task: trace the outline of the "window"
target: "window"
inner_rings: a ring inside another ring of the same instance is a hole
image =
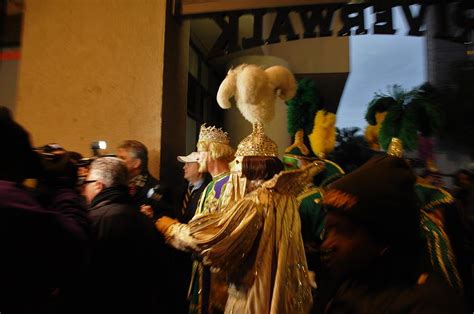
[[[188,83],[187,106],[187,138],[186,140],[188,153],[195,150],[195,144],[198,138],[200,126],[204,123],[210,124],[218,126],[220,125],[222,111],[217,104],[216,97],[217,92],[221,79],[211,66],[207,64],[203,56],[191,42],[190,45]]]

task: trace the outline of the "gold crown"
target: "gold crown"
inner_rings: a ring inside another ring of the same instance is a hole
[[[240,142],[236,151],[235,156],[263,156],[278,157],[278,148],[276,143],[264,134],[262,124],[256,123],[253,125],[253,129],[252,133]]]
[[[230,141],[230,137],[229,137],[227,132],[225,132],[220,128],[216,128],[215,126],[211,126],[207,127],[204,123],[201,127],[199,137],[199,142],[209,142],[220,143],[229,145]]]

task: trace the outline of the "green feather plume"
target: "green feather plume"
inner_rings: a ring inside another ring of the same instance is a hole
[[[312,132],[314,124],[314,117],[316,113],[321,107],[320,100],[317,94],[316,87],[314,81],[309,79],[300,79],[298,83],[296,94],[292,99],[286,102],[287,106],[287,122],[289,134],[293,137],[298,130],[303,129],[306,135]]]
[[[418,134],[416,116],[416,111],[414,107],[410,105],[404,107],[403,117],[401,120],[400,128],[398,138],[402,140],[403,145],[406,150],[409,151],[416,149],[418,145]]]
[[[387,149],[390,142],[393,137],[398,137],[399,129],[400,122],[402,113],[402,107],[395,102],[391,107],[387,109],[387,114],[381,126],[379,133],[379,142],[381,147],[385,150]]]
[[[418,129],[423,136],[429,137],[438,132],[442,125],[442,115],[440,105],[428,97],[426,95],[422,90],[417,90],[414,96],[413,101],[413,105],[416,109],[416,117]]]
[[[427,137],[431,136],[438,131],[441,125],[441,115],[439,109],[434,106],[430,103],[425,101],[421,101],[417,103],[417,115],[416,119],[418,120],[419,130],[423,136]]]
[[[379,112],[383,112],[387,111],[388,108],[395,104],[395,102],[393,98],[392,97],[375,94],[375,98],[368,104],[368,108],[365,117],[366,121],[371,125],[376,125],[376,113]]]
[[[408,151],[417,148],[419,133],[424,136],[430,136],[437,132],[441,125],[441,113],[438,105],[426,96],[422,90],[416,88],[410,91],[406,91],[398,85],[395,85],[390,89],[388,94],[376,94],[376,97],[369,104],[366,119],[370,124],[375,124],[375,113],[380,112],[387,111],[387,115],[382,123],[379,134],[379,142],[381,147],[386,150],[392,138],[397,137],[402,141],[404,148]]]

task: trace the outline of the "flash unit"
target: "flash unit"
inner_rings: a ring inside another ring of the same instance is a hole
[[[106,141],[101,140],[99,141],[92,142],[91,147],[91,148],[93,152],[94,156],[98,156],[99,154],[98,150],[103,150],[107,148],[107,144]]]

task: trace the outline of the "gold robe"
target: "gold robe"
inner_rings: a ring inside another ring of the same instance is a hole
[[[283,172],[220,212],[195,216],[188,224],[173,224],[166,232],[166,237],[169,243],[178,248],[198,252],[201,256],[204,264],[212,266],[213,270],[227,273],[229,285],[229,295],[226,306],[225,313],[285,314],[309,313],[312,303],[311,289],[301,233],[300,219],[298,209],[299,205],[296,196],[317,172],[321,170],[324,166],[317,162],[306,169]]]

